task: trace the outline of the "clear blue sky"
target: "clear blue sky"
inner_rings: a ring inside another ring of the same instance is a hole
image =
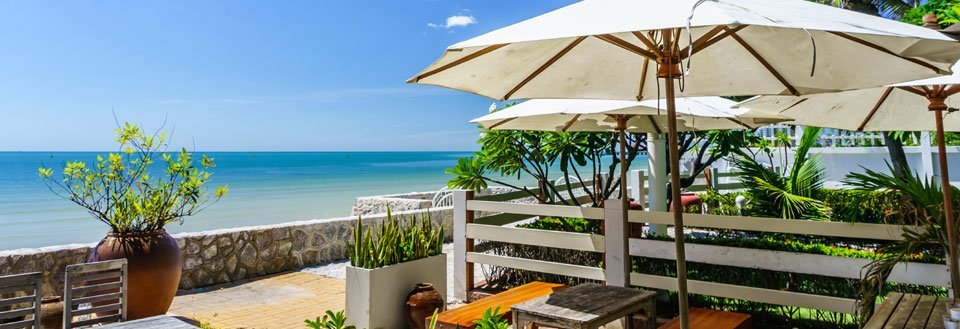
[[[406,85],[404,81],[437,58],[448,45],[574,2],[570,0],[509,1],[382,0],[254,1],[0,1],[0,115],[0,151],[112,150],[113,112],[122,120],[157,127],[166,119],[175,130],[175,144],[196,145],[197,150],[474,150],[477,129],[466,121],[485,113],[492,100],[435,87]]]

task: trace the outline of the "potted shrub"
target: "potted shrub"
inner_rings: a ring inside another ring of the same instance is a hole
[[[431,283],[440,296],[446,296],[446,255],[442,253],[443,233],[443,225],[435,225],[429,217],[400,220],[393,217],[388,208],[387,217],[381,224],[364,227],[362,220],[358,218],[348,250],[350,262],[346,269],[346,308],[348,323],[359,328],[381,329],[386,328],[403,328],[407,326],[409,314],[421,314],[422,310],[412,310],[408,313],[406,304],[409,293],[420,283]],[[434,310],[429,310],[424,317],[429,316]]]
[[[168,146],[166,133],[145,133],[140,126],[127,123],[117,129],[118,152],[99,156],[91,163],[80,161],[66,162],[56,174],[53,169],[42,165],[39,169],[40,176],[53,193],[78,205],[86,210],[95,218],[109,227],[109,232],[92,251],[90,261],[100,261],[124,258],[128,260],[128,319],[135,319],[165,314],[173,301],[181,277],[182,261],[178,244],[164,229],[167,224],[178,222],[204,209],[227,193],[226,186],[217,187],[211,199],[204,187],[211,177],[210,169],[214,167],[213,159],[203,156],[198,160],[183,148],[178,152],[167,152]]]

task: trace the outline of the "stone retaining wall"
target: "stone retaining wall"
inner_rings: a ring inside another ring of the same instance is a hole
[[[181,249],[184,265],[180,288],[189,289],[287,271],[347,259],[347,246],[356,217],[344,217],[259,226],[235,228],[173,235]],[[63,272],[66,265],[86,262],[94,244],[0,251],[0,275],[14,274],[39,271],[45,273],[43,290],[45,295],[61,295],[63,288]],[[395,216],[406,218],[428,212],[433,221],[444,224],[446,239],[452,238],[452,207],[394,212]],[[364,223],[368,225],[381,222],[386,216],[382,214],[364,215]]]

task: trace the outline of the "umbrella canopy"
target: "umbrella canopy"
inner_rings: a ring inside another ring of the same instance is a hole
[[[618,124],[617,115],[627,115],[626,128],[627,132],[662,133],[668,129],[667,113],[662,109],[664,102],[659,100],[635,101],[578,99],[538,99],[527,101],[470,121],[479,124],[486,130],[583,131],[591,132],[608,131],[617,131]],[[679,124],[678,129],[682,131],[729,129],[750,129],[769,124],[791,120],[781,115],[731,108],[737,103],[720,97],[677,98],[677,109]]]
[[[855,89],[926,78],[947,73],[950,67],[960,56],[960,49],[953,39],[930,29],[805,1],[733,0],[711,1],[685,0],[592,0],[579,2],[545,14],[450,46],[440,59],[413,77],[410,82],[443,86],[499,99],[551,98],[656,99],[664,96],[663,83],[657,83],[657,62],[669,57],[663,49],[664,29],[675,33],[673,64],[688,60],[693,53],[691,66],[678,96],[791,95]]]
[[[762,96],[753,98],[736,105],[740,108],[781,114],[794,119],[794,124],[824,127],[855,131],[936,131],[936,122],[928,112],[928,108],[931,102],[923,88],[931,91],[938,86],[946,86],[943,91],[945,105],[950,108],[960,108],[960,97],[955,92],[960,91],[960,74],[954,73],[952,75],[897,84],[882,87],[796,97],[788,96]],[[960,131],[960,113],[948,112],[943,114],[943,130],[948,131]],[[954,69],[960,69],[960,65],[956,65]]]
[[[951,75],[896,84],[883,87],[797,97],[773,96],[756,97],[737,105],[742,108],[748,108],[785,114],[795,119],[794,124],[817,126],[859,131],[936,131],[939,157],[941,186],[950,186],[944,131],[960,131],[960,116],[954,112],[960,104],[960,73],[955,72]],[[943,188],[943,203],[948,242],[948,262],[950,267],[951,285],[954,292],[960,291],[960,268],[958,258],[957,241],[951,188]],[[960,63],[953,68],[960,68]]]
[[[960,49],[954,40],[936,31],[802,0],[590,0],[579,2],[542,15],[451,46],[437,61],[413,77],[408,82],[443,86],[482,95],[496,99],[577,98],[639,100],[664,98],[667,110],[670,167],[679,168],[675,100],[678,96],[795,95],[873,87],[948,74],[950,65],[960,59]],[[689,328],[683,234],[676,234],[678,294],[681,328]],[[674,223],[678,233],[682,233],[683,217],[680,202],[673,202]],[[671,170],[672,196],[676,201],[680,198],[679,170]]]

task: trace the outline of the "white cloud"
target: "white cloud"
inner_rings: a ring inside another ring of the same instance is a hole
[[[459,27],[464,27],[472,24],[476,24],[477,20],[473,16],[459,15],[454,15],[456,16],[451,16],[446,19],[446,28]]]
[[[441,24],[431,22],[427,23],[427,27],[435,29],[445,29],[449,30],[453,28],[463,27],[474,24],[478,24],[476,18],[471,15],[460,14],[448,17],[447,17],[445,23]]]

